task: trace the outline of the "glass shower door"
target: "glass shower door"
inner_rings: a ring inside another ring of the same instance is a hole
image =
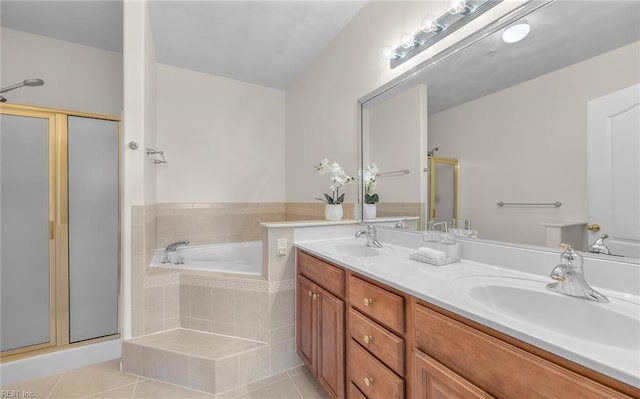
[[[0,244],[0,279],[1,283],[0,304],[0,347],[3,352],[38,346],[51,346],[55,344],[54,313],[54,280],[52,216],[52,165],[53,115],[31,113],[31,115],[0,114],[0,217],[1,221]]]

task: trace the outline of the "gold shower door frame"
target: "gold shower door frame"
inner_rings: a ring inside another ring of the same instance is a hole
[[[0,114],[48,119],[49,159],[49,223],[50,319],[49,342],[8,350],[0,353],[0,363],[70,348],[87,345],[119,338],[121,309],[118,303],[118,333],[74,343],[70,343],[70,321],[68,236],[69,226],[68,203],[68,140],[67,117],[74,116],[114,121],[118,122],[118,168],[120,177],[121,154],[120,150],[121,136],[121,118],[105,115],[12,104],[0,103]],[[120,302],[120,274],[121,242],[120,199],[118,206],[118,302]],[[121,180],[119,176],[118,198],[120,198]]]
[[[454,169],[453,184],[453,218],[457,220],[458,216],[458,195],[459,167],[459,163],[457,159],[438,157],[428,155],[429,165],[429,220],[435,220],[436,187],[436,164],[443,164],[452,165]]]

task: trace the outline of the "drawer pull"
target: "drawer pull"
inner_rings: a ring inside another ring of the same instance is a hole
[[[363,301],[364,306],[368,306],[367,307],[373,304],[373,300],[370,298],[364,298]]]
[[[312,293],[313,295],[312,291],[309,291],[308,293],[309,297],[312,297]]]
[[[364,384],[368,387],[370,387],[373,383],[373,378],[371,377],[365,377],[364,380]]]
[[[364,335],[363,339],[366,344],[369,344],[373,339],[374,338],[370,335]]]
[[[320,296],[317,294],[313,293],[312,297],[313,299],[314,300],[315,300]]]

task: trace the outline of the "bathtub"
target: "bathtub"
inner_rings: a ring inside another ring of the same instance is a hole
[[[157,249],[151,263],[151,267],[163,267],[167,268],[178,269],[219,272],[226,273],[248,275],[262,275],[262,241],[245,242],[181,247],[178,250],[169,254],[171,261],[170,263],[161,263],[166,254],[164,249]],[[181,259],[185,263],[180,263]]]

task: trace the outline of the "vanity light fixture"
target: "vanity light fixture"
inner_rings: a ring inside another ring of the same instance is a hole
[[[530,30],[530,25],[524,21],[523,23],[519,23],[508,28],[503,32],[502,38],[504,42],[509,43],[514,43],[518,42],[522,40],[529,34]]]
[[[447,4],[447,12],[439,17],[428,15],[421,22],[420,29],[414,34],[406,33],[401,36],[399,44],[394,48],[386,48],[383,52],[385,58],[390,60],[390,67],[393,69],[446,37],[505,0],[449,0]]]
[[[444,26],[443,26],[438,23],[438,19],[434,16],[432,15],[428,15],[422,20],[421,25],[421,30],[426,33],[435,32],[439,32],[444,29]]]
[[[467,5],[467,1],[465,0],[449,0],[448,3],[448,12],[451,14],[466,14],[470,12],[471,8]]]

